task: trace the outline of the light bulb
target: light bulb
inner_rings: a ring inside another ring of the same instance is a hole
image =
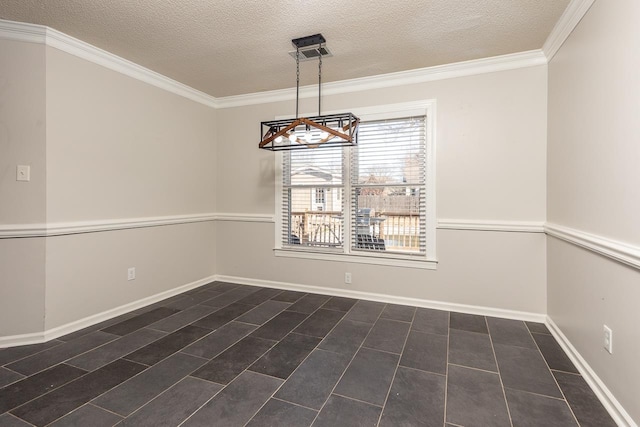
[[[283,141],[283,137],[281,136],[279,136],[275,138],[275,142],[277,143],[281,143]]]
[[[311,142],[312,138],[312,135],[310,131],[306,131],[305,134],[304,138],[306,142]]]
[[[327,139],[329,135],[329,133],[325,131],[321,133],[320,136],[321,139]]]
[[[296,133],[291,133],[288,138],[292,143],[295,143],[297,139],[296,135],[294,134]]]

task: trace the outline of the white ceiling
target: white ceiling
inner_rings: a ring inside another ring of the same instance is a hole
[[[291,39],[318,33],[324,34],[333,57],[324,59],[322,80],[328,82],[408,70],[541,48],[570,0],[269,0],[1,0],[0,18],[48,26],[139,64],[213,96],[220,97],[295,87],[295,61],[287,53],[292,50]],[[317,80],[317,62],[301,63],[301,85],[315,84]]]

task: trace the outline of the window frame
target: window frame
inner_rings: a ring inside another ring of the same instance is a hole
[[[319,260],[351,262],[369,264],[398,266],[410,268],[435,269],[437,265],[436,250],[436,214],[435,173],[436,101],[432,99],[413,102],[390,104],[350,109],[362,122],[416,116],[425,116],[425,131],[426,145],[425,150],[426,174],[425,178],[426,204],[426,250],[424,254],[405,254],[397,252],[387,253],[382,252],[354,251],[346,244],[338,251],[324,248],[304,247],[282,247],[282,233],[283,221],[281,208],[283,200],[283,152],[275,152],[275,241],[274,256]],[[348,176],[341,186],[343,196],[347,194],[351,195],[351,180]],[[344,228],[345,236],[352,231],[350,221],[345,221]],[[346,202],[343,208],[345,217],[350,214],[350,207]],[[351,148],[346,147],[341,150],[347,150],[345,156],[348,162]],[[314,114],[300,114],[305,116]]]

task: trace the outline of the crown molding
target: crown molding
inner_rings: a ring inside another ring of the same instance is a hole
[[[211,107],[217,107],[216,98],[144,67],[54,29],[40,25],[0,20],[0,39],[44,44],[51,47],[104,67],[111,70],[199,103]]]
[[[323,83],[322,89],[323,95],[331,95],[378,89],[447,79],[516,69],[541,65],[545,65],[547,61],[542,49],[461,62],[411,70],[327,83]],[[228,108],[291,100],[295,99],[296,93],[294,88],[216,98],[218,108]],[[316,97],[318,92],[317,85],[309,85],[300,88],[300,98]]]
[[[545,228],[546,234],[586,249],[637,269],[640,269],[640,247],[631,245],[618,241],[606,238],[602,236],[592,234],[560,225],[551,223],[546,223]]]
[[[551,61],[560,48],[593,4],[595,0],[572,0],[567,7],[554,27],[544,44],[542,50],[546,56],[547,61]]]
[[[437,225],[437,229],[456,230],[484,231],[511,232],[544,233],[544,222],[540,221],[495,221],[477,220],[455,219],[439,219]]]
[[[42,25],[0,20],[0,39],[4,39],[34,43],[41,43],[130,77],[207,106],[215,108],[228,108],[291,100],[295,99],[295,90],[291,88],[271,91],[216,98],[165,76],[56,30]],[[523,52],[411,70],[327,83],[323,84],[323,95],[331,95],[392,87],[522,68],[547,64],[547,59],[541,49]],[[317,97],[317,85],[300,87],[300,98]]]

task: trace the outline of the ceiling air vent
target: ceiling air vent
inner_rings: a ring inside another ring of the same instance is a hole
[[[315,34],[315,35],[294,39],[292,40],[292,44],[296,47],[300,54],[299,61],[301,62],[317,58],[321,56],[324,57],[329,57],[333,55],[331,53],[324,44],[326,41],[322,34]],[[292,51],[288,53],[294,58],[296,58],[296,51]]]
[[[320,49],[316,46],[311,46],[313,47],[303,48],[300,49],[300,62],[318,58],[321,54],[324,57],[329,57],[333,56],[331,52],[324,46]],[[296,50],[288,52],[295,59],[296,54]]]

